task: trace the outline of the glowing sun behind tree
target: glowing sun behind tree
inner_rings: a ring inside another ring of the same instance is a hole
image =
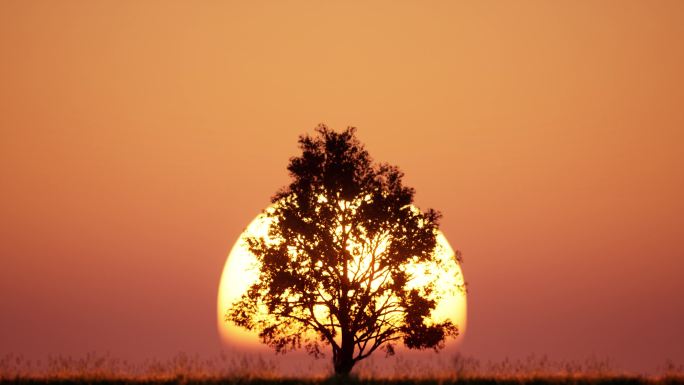
[[[301,348],[317,357],[331,350],[335,373],[346,374],[360,361],[380,349],[392,355],[398,342],[411,349],[441,349],[449,339],[462,333],[465,322],[465,286],[459,265],[460,257],[450,246],[438,228],[439,213],[433,210],[422,212],[413,205],[414,190],[401,184],[403,175],[396,167],[385,164],[375,164],[356,137],[353,127],[338,133],[319,125],[316,137],[304,136],[300,138],[301,155],[291,159],[288,169],[293,179],[292,183],[273,197],[273,204],[252,222],[231,252],[220,284],[218,310],[223,334],[244,341],[256,338],[280,352]]]

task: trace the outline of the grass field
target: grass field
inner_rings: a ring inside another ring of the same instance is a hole
[[[553,361],[543,356],[539,357],[531,356],[523,360],[506,360],[499,362],[483,362],[457,355],[440,357],[421,362],[412,359],[375,357],[361,362],[350,377],[342,378],[331,375],[328,360],[303,360],[309,364],[285,375],[279,366],[280,359],[257,356],[233,356],[224,354],[208,359],[180,354],[168,360],[149,360],[137,363],[117,359],[109,355],[90,354],[82,358],[62,357],[49,357],[44,361],[33,361],[14,355],[0,356],[0,384],[36,385],[47,384],[92,384],[109,385],[138,384],[142,385],[191,384],[217,385],[221,384],[288,385],[293,384],[330,385],[346,384],[427,385],[438,384],[487,385],[525,384],[536,385],[553,384],[557,385],[664,384],[684,384],[684,366],[666,362],[655,374],[643,375],[625,372],[614,368],[608,360],[589,359],[582,362],[563,362]]]
[[[530,377],[508,378],[487,377],[456,379],[414,379],[410,378],[402,379],[363,379],[357,378],[341,379],[332,377],[323,379],[301,379],[293,378],[273,379],[227,377],[229,378],[187,378],[183,377],[164,379],[141,379],[76,378],[21,378],[0,380],[2,384],[32,385],[53,384],[79,384],[122,385],[126,384],[137,385],[167,385],[178,384],[227,385],[231,384],[242,385],[293,385],[297,384],[324,385],[360,384],[375,385],[445,385],[449,384],[470,385],[520,385],[524,384],[537,385],[617,385],[678,384],[684,384],[684,377],[667,377],[651,378],[631,376],[581,377]]]

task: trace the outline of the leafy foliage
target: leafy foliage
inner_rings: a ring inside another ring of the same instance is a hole
[[[261,340],[281,353],[304,346],[310,354],[321,357],[324,346],[331,346],[336,373],[348,373],[356,363],[382,347],[387,354],[394,354],[394,344],[399,341],[414,349],[441,348],[448,337],[457,335],[457,328],[449,321],[434,324],[430,317],[438,299],[433,282],[419,287],[410,286],[415,273],[409,266],[424,263],[440,268],[434,254],[440,214],[433,210],[421,212],[413,206],[414,189],[402,185],[403,173],[395,166],[373,163],[368,153],[356,137],[354,127],[338,133],[322,125],[316,129],[317,136],[303,136],[298,139],[302,154],[291,159],[288,168],[293,182],[272,198],[273,206],[265,213],[271,221],[267,237],[251,237],[247,239],[249,249],[256,257],[260,268],[258,280],[228,312],[225,319],[245,328],[258,331]]]

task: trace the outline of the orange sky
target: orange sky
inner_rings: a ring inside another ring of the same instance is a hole
[[[322,122],[339,129],[353,124],[374,158],[401,166],[417,193],[417,205],[443,211],[443,230],[454,247],[463,251],[465,276],[470,285],[468,333],[462,350],[483,359],[543,354],[564,360],[606,355],[630,370],[650,369],[670,358],[684,363],[684,168],[684,1],[479,1],[303,2],[41,1],[9,0],[0,2],[0,354],[11,352],[34,356],[107,351],[128,358],[164,356],[180,351],[214,354],[220,347],[215,324],[216,291],[225,256],[241,231],[288,179],[284,166],[296,152],[296,138]]]

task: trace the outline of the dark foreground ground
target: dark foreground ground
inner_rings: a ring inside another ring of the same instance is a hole
[[[118,379],[54,378],[30,378],[0,379],[0,384],[5,385],[128,385],[273,385],[341,385],[345,384],[358,385],[447,385],[451,384],[466,385],[623,385],[675,385],[684,384],[684,376],[659,377],[655,378],[631,376],[581,377],[575,376],[571,377],[542,377],[490,378],[485,377],[443,380],[439,379],[369,379],[339,378],[333,377],[325,379],[281,379],[233,378],[209,379],[197,379],[181,377],[166,379]]]

